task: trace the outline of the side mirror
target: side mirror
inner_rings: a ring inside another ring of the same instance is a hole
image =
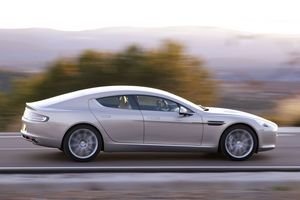
[[[184,107],[180,106],[179,111],[179,115],[188,116],[194,115],[193,114],[193,113],[189,111]]]

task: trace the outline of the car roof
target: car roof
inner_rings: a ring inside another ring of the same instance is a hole
[[[121,85],[117,85],[115,86],[105,86],[86,89],[76,91],[64,94],[47,99],[42,100],[37,102],[27,103],[27,106],[34,108],[48,106],[63,102],[80,98],[80,99],[94,97],[100,94],[103,94],[104,96],[115,95],[119,93],[122,94],[134,94],[155,95],[159,95],[167,97],[170,97],[171,99],[178,100],[187,104],[192,104],[189,101],[171,93],[161,90],[148,87],[137,86]]]
[[[138,86],[137,86],[117,85],[115,86],[105,86],[92,88],[76,91],[72,94],[76,96],[78,96],[76,94],[78,91],[78,95],[81,96],[87,96],[102,93],[118,93],[118,92],[126,94],[126,93],[137,94],[142,93],[140,94],[145,94],[145,93],[162,95],[169,96],[174,96],[175,98],[175,95],[166,91],[165,91],[158,89],[148,87]]]
[[[76,91],[82,94],[87,95],[95,94],[105,92],[119,92],[123,91],[138,92],[152,92],[160,94],[167,93],[169,93],[168,92],[161,90],[148,87],[137,86],[121,85],[117,85],[115,86],[108,86],[96,87],[82,90]]]

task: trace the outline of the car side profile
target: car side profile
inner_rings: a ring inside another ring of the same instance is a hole
[[[169,152],[178,151],[205,151],[220,152],[229,159],[239,161],[248,159],[256,152],[275,149],[278,125],[263,118],[244,112],[227,109],[200,106],[180,97],[165,91],[146,87],[130,86],[106,86],[76,91],[51,98],[27,104],[22,119],[22,126],[21,133],[24,138],[38,145],[61,149],[70,158],[76,161],[89,161],[96,157],[100,151],[109,152],[156,152],[165,151]]]

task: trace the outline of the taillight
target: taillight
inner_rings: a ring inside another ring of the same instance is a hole
[[[49,117],[39,114],[32,110],[28,108],[26,108],[24,112],[23,117],[28,120],[38,122],[44,122],[48,121]]]

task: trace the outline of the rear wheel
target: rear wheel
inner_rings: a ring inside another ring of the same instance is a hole
[[[227,129],[223,134],[220,141],[221,149],[222,153],[228,158],[232,160],[239,161],[246,160],[250,158],[255,153],[257,146],[258,143],[257,138],[253,130],[247,126],[243,125],[236,125]]]
[[[101,137],[98,131],[94,128],[90,126],[85,125],[81,125],[75,127],[68,131],[63,143],[64,151],[67,156],[73,160],[82,162],[89,161],[96,157],[101,149],[102,145],[102,142]]]

